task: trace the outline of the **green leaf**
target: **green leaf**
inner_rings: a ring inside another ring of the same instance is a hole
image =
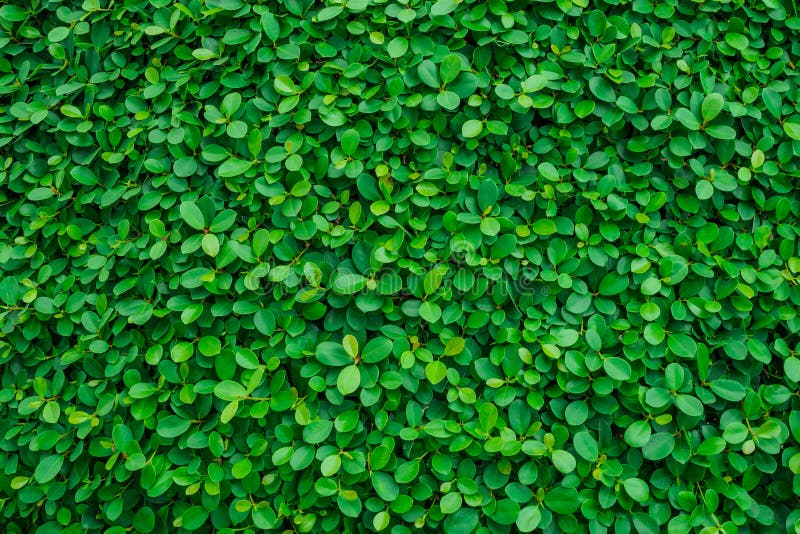
[[[221,178],[232,178],[243,174],[251,168],[254,162],[234,158],[230,158],[219,166],[218,173]]]
[[[547,492],[544,499],[544,503],[549,509],[558,514],[565,515],[571,514],[578,510],[581,502],[577,491],[573,488],[568,488],[561,486],[557,486]]]
[[[800,359],[793,356],[785,359],[784,362],[784,371],[788,379],[796,382],[800,382]]]
[[[330,6],[322,9],[316,14],[317,21],[322,22],[336,18],[343,10],[342,6]]]
[[[198,349],[201,354],[208,357],[215,356],[221,352],[222,345],[219,339],[213,336],[204,336],[199,340],[198,345]]]
[[[143,506],[137,510],[134,516],[133,523],[134,529],[138,532],[151,532],[155,527],[155,514],[149,507]]]
[[[460,337],[453,337],[446,343],[443,354],[445,356],[455,356],[461,354],[464,350],[465,346],[465,342],[464,338]]]
[[[372,476],[372,484],[378,496],[386,502],[392,502],[399,496],[400,490],[396,482],[389,474],[381,472],[375,472]]]
[[[351,359],[355,360],[359,353],[359,345],[357,339],[353,336],[348,334],[348,335],[343,336],[342,344],[345,351]]]
[[[480,221],[480,229],[483,234],[489,236],[496,236],[500,232],[501,226],[497,220],[493,218],[486,218]]]
[[[671,454],[675,445],[675,439],[669,432],[659,432],[652,435],[647,443],[642,448],[643,455],[647,460],[656,461],[662,460]]]
[[[546,87],[548,80],[546,76],[539,74],[535,74],[522,81],[521,86],[522,90],[527,93],[537,92]],[[602,83],[602,79],[600,82],[594,82],[597,83]]]
[[[304,443],[315,445],[325,441],[331,433],[333,429],[333,422],[326,420],[319,420],[317,421],[313,421],[303,428],[302,434]]]
[[[78,182],[83,185],[88,186],[93,186],[97,184],[99,180],[95,173],[91,169],[84,167],[75,167],[70,171],[70,175]]]
[[[446,376],[447,372],[447,367],[443,362],[439,361],[434,361],[427,364],[425,368],[425,374],[429,381],[433,384],[437,384],[443,380]]]
[[[622,276],[616,273],[612,272],[604,277],[600,282],[599,291],[600,295],[608,296],[617,295],[623,292],[628,288],[629,282],[627,276]]]
[[[532,224],[532,230],[536,235],[543,236],[548,236],[553,234],[557,232],[557,227],[554,221],[547,219],[539,219]]]
[[[328,457],[322,461],[321,467],[321,471],[322,475],[327,477],[334,476],[338,472],[341,467],[342,463],[341,456],[335,454]]]
[[[616,102],[616,94],[610,83],[606,79],[596,76],[589,79],[589,88],[593,95],[603,102]]]
[[[337,380],[337,388],[342,395],[348,395],[356,391],[360,387],[361,379],[360,371],[356,365],[351,365],[343,368],[339,373]]]
[[[458,95],[454,92],[450,91],[443,91],[437,94],[437,103],[445,109],[451,111],[456,109],[460,106],[461,102]]]
[[[0,8],[0,19],[10,22],[17,22],[25,20],[28,16],[27,12],[22,8],[18,6],[12,5],[5,5]]]
[[[207,254],[212,257],[216,257],[219,253],[220,249],[220,245],[219,240],[214,234],[205,234],[202,238],[201,244],[203,251]]]
[[[725,42],[735,49],[740,50],[745,50],[749,46],[749,42],[748,38],[744,35],[739,33],[733,32],[729,32],[725,34]]]
[[[516,521],[516,526],[520,532],[533,532],[540,524],[542,517],[541,511],[538,506],[527,506],[521,510]]]
[[[42,409],[42,417],[44,421],[53,424],[57,423],[60,417],[61,411],[60,405],[54,401],[49,402],[45,403]]]
[[[718,116],[722,110],[724,105],[724,97],[718,93],[709,93],[703,100],[701,107],[701,113],[704,120],[708,122],[712,120]]]
[[[362,504],[356,493],[351,491],[352,492],[342,492],[337,498],[337,504],[345,516],[354,518],[360,516],[362,509]]]
[[[593,113],[596,108],[596,102],[589,100],[583,100],[576,105],[574,111],[576,115],[580,118],[585,118]]]
[[[430,15],[434,17],[439,17],[447,15],[455,10],[457,5],[455,0],[437,0],[430,9]]]
[[[422,303],[419,309],[420,316],[428,323],[436,323],[441,318],[442,312],[440,307],[434,302],[429,301]]]
[[[665,379],[667,388],[671,390],[677,390],[681,388],[685,380],[685,375],[684,368],[680,365],[676,363],[670,363],[665,370]]]
[[[488,180],[481,182],[481,183],[478,189],[477,197],[479,210],[485,211],[496,203],[498,198],[498,190],[496,185],[493,181]]]
[[[580,457],[588,461],[593,462],[599,457],[599,449],[598,444],[594,437],[589,432],[583,431],[575,433],[573,440],[574,446],[576,451]]]
[[[281,95],[286,96],[290,96],[296,93],[297,89],[292,79],[285,75],[280,75],[275,78],[274,83],[274,87],[277,92]]]
[[[726,441],[720,437],[710,437],[702,442],[695,452],[699,455],[708,456],[715,456],[724,451],[727,446]]]
[[[483,122],[479,120],[474,119],[470,119],[465,122],[462,126],[462,135],[466,138],[474,138],[478,136],[483,130]]]
[[[771,87],[765,87],[762,92],[762,97],[766,108],[774,118],[779,119],[782,115],[782,97],[780,93]],[[799,124],[795,131],[796,133],[800,134],[800,126]],[[784,124],[784,130],[785,128],[785,122]]]
[[[408,40],[404,37],[398,36],[393,39],[389,42],[387,50],[391,58],[396,59],[402,57],[407,51],[409,47]]]
[[[603,365],[605,372],[613,379],[623,381],[630,379],[632,370],[629,363],[621,358],[615,357],[611,357],[604,360]]]
[[[439,75],[443,85],[446,85],[453,81],[457,78],[461,71],[462,66],[460,57],[455,54],[449,54],[443,58],[439,66]]]
[[[729,379],[719,378],[709,383],[711,391],[723,399],[728,401],[735,402],[741,401],[746,395],[746,389],[741,383]]]
[[[176,343],[174,347],[170,351],[170,356],[175,363],[182,363],[190,359],[194,354],[194,346],[190,343],[183,341],[179,343]]]
[[[426,59],[417,64],[417,73],[421,81],[432,88],[438,89],[441,85],[437,68],[435,64],[431,61]]]
[[[696,342],[688,335],[678,333],[680,334],[673,334],[668,337],[668,347],[676,356],[687,358],[693,358],[696,356],[698,349]]]
[[[380,531],[384,530],[389,527],[391,520],[390,513],[384,510],[377,513],[373,518],[373,527],[376,531]]]
[[[218,57],[216,53],[211,50],[204,48],[200,48],[192,51],[192,56],[196,59],[202,61],[206,61]]]
[[[704,411],[702,403],[695,397],[688,395],[678,395],[675,400],[676,405],[680,411],[692,417],[699,417],[703,415]]]
[[[367,342],[362,351],[362,360],[367,363],[377,363],[387,358],[391,354],[393,346],[392,341],[384,337],[378,337]]]
[[[556,182],[560,180],[560,175],[556,167],[552,163],[548,162],[544,162],[538,165],[537,169],[539,173],[544,179]]]
[[[462,498],[461,493],[455,492],[453,493],[449,493],[442,497],[440,504],[440,508],[442,513],[446,514],[450,514],[454,513],[460,509],[462,504]]]
[[[648,484],[644,480],[637,478],[629,478],[624,481],[623,485],[626,493],[635,501],[641,503],[646,502],[650,497]]]
[[[325,365],[334,366],[343,366],[352,363],[353,357],[348,354],[341,343],[323,342],[318,345],[315,350],[315,354],[318,360]]]
[[[345,131],[342,135],[342,148],[343,152],[347,155],[351,155],[355,153],[358,148],[360,140],[360,136],[357,130],[353,129],[350,129]]]
[[[226,401],[237,401],[242,399],[248,395],[245,387],[237,382],[230,380],[223,380],[214,386],[214,394],[219,398]]]
[[[407,484],[415,480],[419,473],[420,467],[420,463],[416,461],[407,461],[400,464],[394,472],[394,477],[396,482],[402,484]]]
[[[196,172],[198,167],[197,160],[192,157],[184,157],[175,161],[173,165],[173,171],[176,176],[184,178],[192,176]]]
[[[353,294],[363,289],[366,285],[367,280],[363,275],[357,274],[342,274],[337,277],[333,285],[334,292],[341,294]]]
[[[630,446],[636,448],[641,448],[649,442],[652,432],[650,424],[646,421],[635,421],[625,430],[624,437],[625,442]]]
[[[191,425],[191,422],[176,415],[169,415],[159,420],[156,428],[158,435],[169,439],[178,437],[187,432]]]
[[[685,108],[680,108],[675,111],[675,118],[684,126],[688,129],[692,131],[696,131],[700,129],[701,125],[700,121],[697,118],[691,111]]]
[[[796,140],[800,140],[800,123],[790,122],[783,122],[783,130],[791,139]]]
[[[209,515],[205,509],[199,506],[192,506],[184,511],[181,517],[181,526],[190,531],[198,530],[205,526]]]
[[[33,477],[36,482],[40,484],[44,484],[54,479],[60,472],[64,463],[64,457],[59,454],[53,454],[42,459],[38,463],[34,472]]]
[[[714,188],[712,184],[707,180],[701,180],[696,183],[695,189],[695,193],[698,199],[702,200],[706,200],[712,197],[714,192]]]
[[[736,131],[732,128],[728,126],[722,125],[710,125],[705,130],[710,136],[717,139],[728,140],[732,140],[736,138]]]
[[[238,461],[232,466],[231,471],[232,475],[237,479],[243,479],[251,472],[252,468],[252,461],[248,458],[243,458]]]
[[[576,460],[569,452],[562,450],[556,450],[552,452],[552,461],[557,470],[565,474],[572,472],[576,466]]]
[[[649,302],[642,305],[640,309],[640,314],[644,320],[649,321],[654,321],[658,319],[661,315],[661,311],[657,304],[653,302]]]

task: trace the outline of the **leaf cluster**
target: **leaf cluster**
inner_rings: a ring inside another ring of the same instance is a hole
[[[800,22],[794,2],[783,0],[378,0],[253,2],[245,0],[8,0],[0,4],[0,521],[7,533],[328,532],[618,532],[659,533],[800,532],[799,272]]]

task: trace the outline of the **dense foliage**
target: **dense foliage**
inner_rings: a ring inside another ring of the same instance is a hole
[[[0,10],[0,523],[5,533],[328,532],[691,532],[800,532],[799,274],[800,160],[800,20],[792,0],[282,0],[6,0]]]

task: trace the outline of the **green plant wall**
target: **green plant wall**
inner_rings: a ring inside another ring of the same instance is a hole
[[[792,0],[7,0],[0,5],[0,524],[4,533],[412,533],[800,533],[799,273],[800,195],[800,18]]]

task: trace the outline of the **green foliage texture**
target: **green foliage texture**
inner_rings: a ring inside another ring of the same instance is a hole
[[[0,525],[6,534],[95,533],[418,532],[800,533],[800,361],[798,351],[800,172],[800,20],[793,0],[5,0],[0,8]]]

